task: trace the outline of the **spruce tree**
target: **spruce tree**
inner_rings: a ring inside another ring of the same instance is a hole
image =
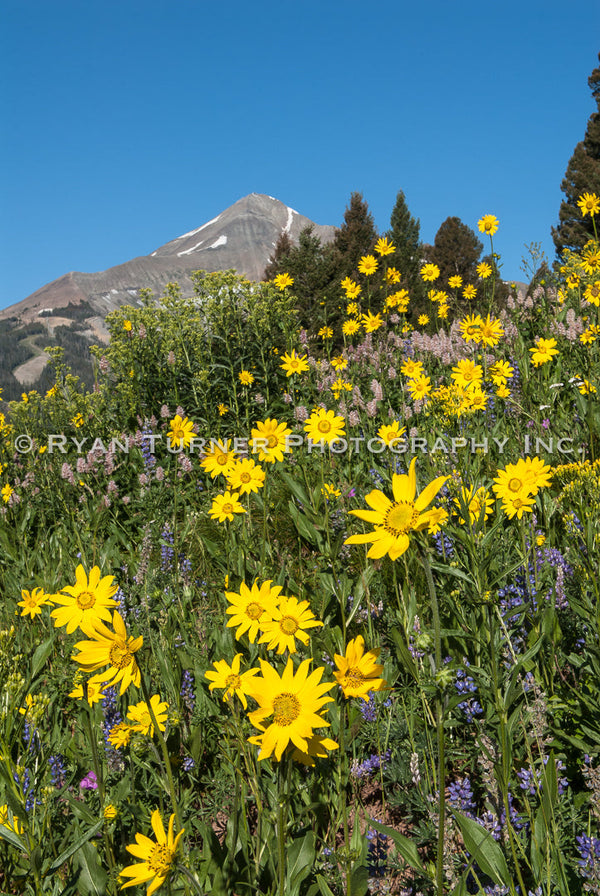
[[[287,259],[292,248],[293,244],[287,231],[283,230],[280,234],[263,276],[263,280],[267,281],[271,280],[279,274],[287,272]]]
[[[425,294],[423,282],[419,275],[422,257],[422,245],[420,239],[420,222],[411,215],[407,205],[404,192],[400,190],[397,195],[396,202],[390,218],[390,229],[386,235],[396,248],[395,254],[388,257],[388,264],[397,268],[402,276],[402,284],[409,292],[412,298],[418,298]]]
[[[326,303],[329,296],[333,297],[333,273],[332,252],[330,244],[323,245],[319,237],[313,233],[313,225],[309,225],[300,233],[298,246],[293,245],[287,234],[281,234],[269,263],[265,271],[265,279],[272,280],[278,273],[288,273],[294,281],[291,291],[296,298],[296,307],[298,311],[300,325],[311,333],[316,331],[325,321],[327,313]]]
[[[372,252],[378,236],[373,217],[360,192],[352,192],[350,202],[344,214],[344,222],[335,235],[332,246],[335,269],[335,275],[339,283],[346,276],[357,277],[358,265],[361,257]]]
[[[433,247],[427,247],[427,260],[437,265],[440,270],[440,277],[435,284],[436,288],[447,289],[449,278],[455,275],[460,275],[465,283],[475,283],[477,279],[476,268],[483,250],[483,245],[474,232],[456,216],[451,216],[444,221],[436,234]]]
[[[552,229],[552,235],[558,256],[566,248],[574,250],[581,249],[594,234],[591,216],[583,216],[577,202],[580,196],[586,192],[600,196],[600,65],[593,70],[587,80],[598,110],[593,112],[588,121],[584,139],[578,143],[568,164],[564,179],[561,184],[561,189],[566,198],[561,202],[558,227]]]

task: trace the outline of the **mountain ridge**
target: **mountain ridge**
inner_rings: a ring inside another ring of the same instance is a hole
[[[104,316],[124,304],[137,304],[141,289],[148,288],[159,296],[167,282],[178,282],[184,296],[195,294],[190,274],[197,270],[215,271],[232,269],[251,280],[260,280],[280,234],[286,231],[296,244],[302,230],[311,225],[324,243],[333,239],[336,228],[330,225],[320,225],[273,197],[263,194],[252,193],[241,198],[214,218],[160,246],[149,254],[140,256],[95,273],[71,271],[41,287],[24,299],[0,311],[0,320],[16,318],[23,323],[37,320],[41,314],[87,301],[97,314]]]

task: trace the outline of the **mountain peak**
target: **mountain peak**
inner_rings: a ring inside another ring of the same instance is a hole
[[[44,286],[22,301],[0,312],[0,319],[15,317],[22,321],[38,320],[41,313],[87,301],[99,317],[125,304],[135,304],[142,288],[148,288],[160,296],[167,282],[178,282],[184,296],[195,294],[190,274],[197,270],[215,271],[232,269],[252,280],[260,280],[281,232],[288,233],[292,241],[297,243],[302,230],[311,225],[323,242],[331,241],[335,232],[334,226],[316,224],[273,196],[251,192],[208,221],[160,246],[148,255],[139,257],[99,273],[71,272]]]

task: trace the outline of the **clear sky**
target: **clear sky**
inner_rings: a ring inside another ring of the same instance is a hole
[[[70,270],[99,271],[146,253],[205,222],[250,192],[269,193],[318,223],[340,226],[352,190],[362,192],[381,232],[386,231],[398,190],[404,191],[411,214],[420,220],[422,241],[432,242],[441,223],[452,214],[476,231],[480,215],[494,213],[501,223],[493,245],[502,255],[504,279],[524,279],[520,269],[526,243],[540,242],[551,261],[555,255],[549,230],[557,221],[565,168],[595,106],[587,82],[600,51],[600,2],[591,0],[507,0],[503,2],[371,0],[254,0],[0,0],[0,123],[0,308],[14,303]]]

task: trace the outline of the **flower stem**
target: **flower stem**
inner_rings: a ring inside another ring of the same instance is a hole
[[[435,704],[435,719],[437,739],[438,759],[438,835],[436,869],[436,890],[437,896],[443,896],[444,888],[444,843],[445,821],[445,747],[443,698],[441,688],[441,682],[436,689]],[[425,571],[431,603],[434,632],[435,676],[440,672],[442,665],[441,634],[441,628],[437,596],[428,556],[423,552],[423,566]]]

